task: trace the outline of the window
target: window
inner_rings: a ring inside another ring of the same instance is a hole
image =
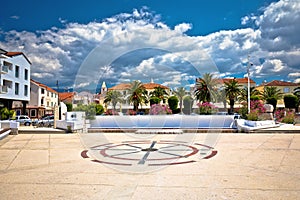
[[[47,107],[49,107],[49,102],[47,100]]]
[[[24,96],[28,96],[28,86],[26,85],[24,85]]]
[[[15,95],[19,95],[19,83],[15,83]]]
[[[41,88],[41,94],[44,94],[45,92],[44,88]]]
[[[53,94],[55,93],[51,93],[51,97],[53,97]]]
[[[18,78],[19,76],[19,66],[16,65],[15,68],[15,77]]]
[[[51,102],[51,107],[53,107],[53,102]]]
[[[44,98],[41,98],[41,105],[44,105]]]
[[[49,91],[47,91],[47,96],[49,96]]]
[[[290,92],[290,88],[287,87],[283,89],[284,93],[289,93]]]
[[[36,117],[36,111],[37,110],[34,109],[30,110],[30,117]]]
[[[29,70],[25,69],[24,78],[26,80],[28,80],[28,71]]]

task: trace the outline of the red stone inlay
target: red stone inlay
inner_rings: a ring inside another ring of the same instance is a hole
[[[217,151],[215,150],[213,150],[210,155],[207,156],[202,159],[208,159],[216,155],[217,153]]]
[[[81,152],[81,156],[84,158],[89,158],[89,156],[87,154],[88,150],[85,150]]]

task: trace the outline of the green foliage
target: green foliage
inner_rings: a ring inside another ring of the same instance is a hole
[[[104,107],[100,104],[95,104],[96,115],[102,115],[104,112]]]
[[[69,112],[73,110],[73,104],[71,103],[66,103],[68,113]]]
[[[147,99],[147,92],[145,88],[141,82],[139,81],[133,81],[131,84],[129,89],[128,90],[128,94],[129,94],[128,98],[129,102],[132,102],[134,107],[134,109],[132,110],[136,111],[138,110],[138,106],[148,102]]]
[[[5,120],[13,117],[14,113],[15,113],[14,110],[7,110],[9,109],[5,107],[1,109],[0,112],[1,116],[1,120]]]
[[[184,87],[181,87],[177,88],[173,91],[176,96],[177,96],[179,100],[180,112],[182,113],[183,98],[186,94],[186,91]]]
[[[274,97],[270,97],[266,99],[265,99],[267,104],[271,104],[273,107],[275,111],[277,104],[277,99]]]
[[[229,98],[230,108],[230,113],[233,113],[234,111],[234,106],[235,100],[240,93],[240,86],[237,81],[238,80],[233,79],[227,82],[225,82],[225,93],[228,100]]]
[[[205,73],[202,78],[197,78],[196,81],[196,89],[194,93],[196,97],[199,102],[210,102],[216,99],[217,97],[217,89],[216,91],[217,80],[214,76],[214,75],[209,73]]]
[[[190,114],[192,109],[193,103],[193,98],[190,96],[186,96],[185,98],[184,96],[183,102],[184,108],[183,110],[184,114]]]
[[[286,116],[284,116],[281,122],[283,123],[292,124],[294,123],[295,115],[293,112],[290,112],[286,113]]]
[[[256,100],[261,100],[261,98],[259,96],[255,95],[253,96],[251,96],[250,99],[252,101],[256,101],[254,100],[258,101]]]
[[[114,111],[116,108],[116,106],[118,102],[122,103],[123,101],[122,95],[119,91],[113,90],[114,91],[109,91],[106,95],[105,100],[104,98],[104,103],[111,103],[113,106]]]
[[[162,101],[161,100],[159,97],[153,96],[151,97],[150,98],[150,106],[154,104],[158,104]]]
[[[150,96],[152,97],[156,97],[162,100],[163,100],[164,104],[165,102],[166,97],[168,94],[165,90],[164,88],[160,87],[156,87],[155,86],[154,91],[150,92]],[[150,102],[151,106],[152,105],[151,103],[151,99]],[[160,103],[159,101],[158,103]]]
[[[177,108],[178,108],[178,104],[179,100],[176,96],[172,96],[168,98],[168,104],[173,113],[174,113]]]
[[[296,108],[298,103],[298,97],[294,95],[289,94],[284,96],[284,100],[285,108],[291,108],[289,109],[293,108]]]
[[[256,121],[260,120],[259,119],[259,114],[257,110],[253,111],[252,111],[248,114],[247,115],[247,120]]]
[[[77,111],[81,111],[85,112],[86,118],[87,119],[91,119],[89,120],[95,119],[96,111],[95,104],[93,103],[94,104],[84,105],[80,104],[75,108],[72,110]]]

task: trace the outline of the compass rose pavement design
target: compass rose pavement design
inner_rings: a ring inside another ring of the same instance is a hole
[[[193,143],[192,145],[184,141],[162,140],[134,140],[132,141],[123,141],[119,143],[109,143],[96,145],[87,150],[83,150],[80,155],[84,158],[88,158],[92,161],[106,165],[123,170],[128,170],[137,172],[142,171],[154,170],[158,167],[173,165],[186,164],[196,162],[202,159],[208,159],[216,155],[217,151],[213,147],[198,143]]]

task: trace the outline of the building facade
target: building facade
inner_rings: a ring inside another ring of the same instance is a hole
[[[287,82],[285,81],[274,80],[272,81],[263,83],[255,88],[262,93],[263,93],[266,87],[275,87],[280,90],[280,91],[283,95],[293,94],[295,88],[300,87],[300,83]],[[285,107],[283,99],[279,99],[277,102],[277,107]]]
[[[30,100],[30,73],[31,63],[24,53],[20,52],[8,52],[0,48],[0,106],[8,108],[10,111],[13,107],[13,102],[18,101],[22,104],[22,108],[19,114],[26,114],[26,105]]]
[[[54,114],[55,106],[58,106],[58,98],[59,100],[58,92],[51,88],[41,83],[31,79],[30,84],[30,101],[28,107],[28,113],[29,117],[34,118],[41,118],[42,116]]]

